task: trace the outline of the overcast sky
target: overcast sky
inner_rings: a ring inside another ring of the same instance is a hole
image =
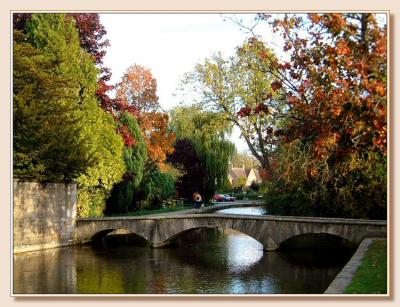
[[[112,72],[111,84],[115,84],[120,81],[122,75],[130,65],[137,64],[149,68],[157,81],[159,101],[163,109],[169,110],[179,103],[178,98],[173,95],[184,73],[191,71],[195,65],[213,53],[219,51],[226,55],[231,55],[237,46],[244,42],[248,35],[239,29],[239,27],[229,20],[224,21],[224,17],[219,14],[101,14],[100,18],[107,31],[107,37],[111,44],[104,59],[105,66],[111,68]],[[244,141],[239,139],[239,131],[235,130],[232,139],[240,152],[248,148]],[[248,24],[254,23],[255,14],[246,14],[244,15],[235,15],[235,18],[241,18]]]

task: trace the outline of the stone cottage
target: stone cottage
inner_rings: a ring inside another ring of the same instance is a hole
[[[258,170],[254,168],[248,169],[250,168],[245,168],[244,164],[243,164],[239,167],[233,167],[233,163],[229,163],[228,174],[228,179],[233,188],[234,187],[235,187],[243,185],[245,187],[249,187],[253,182],[257,183],[261,183],[261,178]]]

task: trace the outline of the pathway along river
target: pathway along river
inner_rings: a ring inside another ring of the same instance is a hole
[[[134,236],[124,235],[110,236],[105,242],[107,246],[73,246],[14,255],[14,294],[195,294],[315,294],[322,293],[349,259],[354,250],[289,250],[270,252],[263,251],[262,245],[254,239],[232,230],[206,229],[197,229],[180,237],[175,246],[161,249],[152,249],[147,246],[131,246],[132,242],[136,242]],[[233,208],[223,210],[219,213],[242,214],[263,214],[262,208]]]

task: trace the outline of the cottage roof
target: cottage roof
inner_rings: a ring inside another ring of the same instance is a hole
[[[231,168],[229,171],[229,175],[234,179],[243,178],[247,178],[247,175],[245,169],[241,168]]]

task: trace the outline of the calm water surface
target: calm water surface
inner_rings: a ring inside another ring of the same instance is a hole
[[[102,247],[86,246],[76,246],[14,255],[14,293],[31,293],[122,294],[193,294],[229,293],[236,294],[269,294],[322,293],[327,287],[350,257],[351,253],[339,252],[307,251],[265,252],[260,243],[245,235],[231,230],[205,229],[198,229],[180,238],[175,247],[154,249],[144,246],[115,246],[111,244]]]
[[[241,214],[254,215],[266,215],[267,213],[266,209],[265,209],[262,207],[241,207],[236,208],[231,208],[215,211],[215,213],[230,214],[236,214],[243,215]]]

